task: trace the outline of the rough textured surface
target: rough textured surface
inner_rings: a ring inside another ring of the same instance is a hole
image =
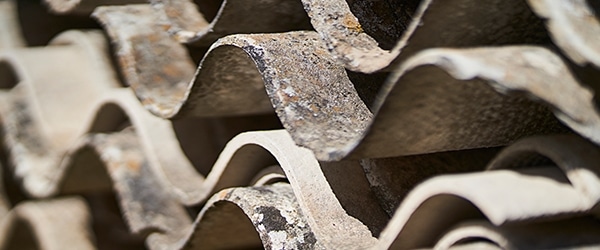
[[[339,160],[349,155],[354,158],[393,156],[504,145],[529,134],[555,132],[560,130],[546,110],[519,97],[504,98],[482,83],[455,83],[463,80],[460,75],[452,77],[436,68],[412,70],[415,66],[403,64],[390,81],[377,96],[373,109],[378,111],[375,120],[357,93],[343,68],[335,63],[316,34],[309,32],[295,32],[279,34],[236,35],[223,38],[213,44],[200,63],[195,79],[186,86],[191,71],[188,57],[180,50],[184,48],[170,40],[166,35],[157,36],[158,26],[153,25],[152,10],[144,6],[134,7],[100,8],[95,15],[101,19],[118,45],[121,65],[133,90],[150,111],[162,117],[177,117],[227,115],[270,112],[268,101],[264,94],[263,86],[284,126],[291,133],[297,144],[310,148],[322,160]],[[509,67],[507,59],[500,58],[480,67],[481,74],[494,74],[494,67]],[[463,61],[454,60],[446,67],[463,68],[472,67]],[[146,20],[146,29],[134,29],[139,23],[132,20]],[[472,53],[473,57],[486,57],[485,53]],[[388,147],[403,141],[403,147]],[[555,59],[551,63],[564,67]],[[521,85],[536,84],[522,81]],[[501,84],[510,85],[505,78]],[[123,17],[129,19],[124,26]],[[403,130],[394,130],[401,125]],[[178,64],[167,64],[173,60]],[[443,118],[436,114],[447,114]]]
[[[600,119],[595,106],[593,90],[577,81],[577,77],[573,74],[561,59],[549,50],[538,47],[530,47],[512,46],[509,47],[455,50],[451,49],[436,49],[424,51],[405,62],[396,75],[391,77],[396,84],[401,83],[407,72],[418,70],[423,67],[427,70],[429,65],[441,68],[456,79],[467,80],[478,78],[486,81],[498,91],[503,93],[522,92],[533,98],[543,101],[553,107],[556,117],[571,128],[593,141],[600,142],[598,135]],[[514,112],[510,115],[505,115],[502,120],[496,122],[497,129],[501,129],[502,123],[514,118],[513,122],[527,124],[530,117],[536,115],[541,115],[537,120],[546,120],[540,106],[537,112],[532,110],[530,114],[518,115]],[[530,124],[519,129],[512,127],[514,132],[527,130],[537,125]],[[393,84],[383,87],[387,92]],[[396,90],[391,90],[390,95]]]
[[[386,42],[381,42],[386,49],[381,48],[380,42],[375,39],[362,28],[361,23],[369,25],[371,16],[360,17],[366,14],[361,12],[353,13],[347,2],[339,0],[333,1],[305,0],[302,1],[314,27],[321,35],[332,53],[344,66],[351,70],[369,73],[384,69],[394,69],[389,66],[394,65],[420,50],[433,47],[456,47],[501,45],[512,44],[522,41],[529,43],[538,43],[546,40],[542,24],[529,9],[524,1],[517,0],[505,1],[495,0],[483,1],[464,0],[460,1],[426,0],[420,1],[419,7],[412,13],[416,1],[411,1],[401,10],[411,13],[413,18],[408,20],[394,16],[397,21],[394,28],[398,30],[404,30],[402,36],[398,38],[392,49],[387,49]],[[383,13],[388,12],[395,8],[387,8]]]
[[[0,249],[224,249],[237,248],[294,249],[570,249],[599,247],[598,203],[600,198],[600,124],[596,91],[600,90],[597,46],[599,5],[596,1],[494,0],[430,0],[382,1],[353,0],[175,1],[58,0],[28,1],[0,0],[0,164],[2,172],[0,191]],[[75,32],[80,27],[96,29]]]
[[[132,232],[138,234],[151,234],[148,238],[147,243],[152,249],[157,249],[174,244],[175,240],[182,237],[186,228],[191,222],[185,211],[183,206],[174,199],[164,189],[154,190],[149,188],[159,186],[160,184],[153,173],[136,137],[136,133],[129,128],[124,131],[108,135],[99,134],[89,138],[88,147],[80,150],[93,150],[104,163],[107,172],[112,180],[112,185],[120,201],[120,206],[126,222]],[[76,175],[72,176],[65,176],[63,182],[68,185],[70,178],[82,178]],[[72,188],[85,186],[80,184]]]
[[[286,129],[291,133],[297,144],[310,148],[322,160],[339,160],[349,155],[354,158],[367,157],[381,157],[504,145],[529,134],[561,131],[547,110],[521,97],[504,97],[482,82],[458,83],[462,76],[452,76],[436,68],[416,69],[410,64],[418,59],[410,60],[395,74],[377,97],[373,109],[378,111],[374,119],[354,88],[345,71],[331,59],[315,34],[307,31],[271,35],[237,35],[224,38],[213,44],[202,61],[194,81],[188,87],[184,97],[176,94],[166,97],[175,109],[160,109],[146,97],[146,88],[157,92],[147,96],[156,100],[164,99],[161,88],[146,84],[132,88],[151,106],[150,110],[164,117],[212,116],[217,113],[228,114],[267,112],[269,99]],[[494,74],[494,67],[507,67],[508,61],[500,59],[480,67],[481,74]],[[472,67],[467,63],[454,60],[444,69]],[[162,71],[148,71],[152,78],[165,79],[160,77]],[[505,79],[499,86],[510,89],[511,79]],[[405,142],[403,147],[387,147],[399,141]],[[523,82],[524,88],[535,88],[534,83]],[[472,53],[473,57],[485,57],[484,53]],[[401,125],[403,130],[390,131]],[[170,86],[173,82],[165,82],[162,86]],[[444,99],[436,93],[445,92]],[[477,105],[471,105],[474,99],[478,100]],[[447,114],[443,118],[436,114]],[[290,45],[293,49],[283,48]]]
[[[130,5],[114,7],[99,7],[92,15],[101,22],[116,45],[119,65],[128,85],[135,91],[136,95],[148,110],[159,116],[166,117],[171,117],[178,112],[187,89],[186,83],[192,79],[194,72],[194,66],[192,61],[184,47],[170,38],[156,22],[159,15],[149,5]]]
[[[169,27],[168,32],[174,36],[178,41],[207,46],[219,38],[230,34],[241,33],[257,33],[280,32],[310,28],[306,14],[301,11],[302,7],[298,1],[272,0],[249,2],[237,0],[226,0],[220,1],[220,7],[214,9],[215,13],[211,13],[211,8],[201,8],[205,5],[196,6],[192,0],[152,0],[152,5],[161,11],[165,24]],[[212,20],[206,18],[212,16]]]
[[[211,248],[253,248],[262,243],[265,249],[315,249],[318,243],[299,207],[289,184],[275,184],[271,186],[226,189],[216,194],[209,200],[196,221],[197,227],[191,235],[185,249],[197,246]],[[239,229],[233,228],[229,225],[237,225]],[[244,230],[244,223],[248,224]]]

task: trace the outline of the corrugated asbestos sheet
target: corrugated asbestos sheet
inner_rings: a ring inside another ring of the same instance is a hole
[[[595,92],[600,90],[600,4],[593,0],[101,0],[0,0],[0,109],[2,184],[0,204],[0,246],[4,249],[496,249],[600,249],[600,113]]]

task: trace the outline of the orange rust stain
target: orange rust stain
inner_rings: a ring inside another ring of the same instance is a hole
[[[130,170],[135,172],[139,172],[140,168],[141,167],[139,162],[135,161],[127,161],[126,163],[126,167]]]
[[[158,83],[163,83],[164,81],[164,80],[161,76],[157,75],[155,75],[152,77],[153,81],[153,82]]]
[[[330,54],[329,53],[329,52],[323,49],[315,49],[314,53],[318,56],[322,57]]]
[[[123,56],[119,56],[118,59],[118,60],[120,64],[123,68],[127,68],[134,67],[134,66],[131,62],[131,60],[127,57]],[[125,73],[126,75],[130,75],[129,74],[126,70]]]
[[[164,31],[167,31],[171,29],[172,27],[172,25],[168,24],[160,24],[160,28]]]
[[[320,112],[319,111],[319,109],[316,105],[312,104],[311,103],[310,108],[314,113]]]
[[[155,33],[154,34],[150,34],[147,36],[146,37],[147,40],[151,42],[155,42],[160,40],[159,39],[162,37]]]
[[[150,97],[147,97],[141,100],[142,105],[150,105],[155,103],[154,99]]]
[[[175,77],[182,74],[177,66],[172,64],[169,64],[163,67],[163,73],[168,76],[171,77]]]
[[[165,12],[168,17],[171,18],[175,18],[181,16],[183,14],[180,10],[176,8],[171,7],[169,8],[165,8]]]
[[[344,16],[343,21],[344,26],[353,31],[358,33],[362,33],[363,31],[363,30],[359,22],[352,16],[348,14]]]
[[[218,195],[219,199],[218,197],[219,200],[224,200],[229,194],[230,196],[230,192],[220,192]]]
[[[280,100],[284,103],[296,102],[299,101],[299,97],[297,96],[289,95],[286,93],[280,90],[278,94],[282,100]]]

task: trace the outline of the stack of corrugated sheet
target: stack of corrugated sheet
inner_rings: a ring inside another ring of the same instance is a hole
[[[4,249],[306,249],[562,249],[600,248],[600,147],[600,116],[596,94],[600,87],[600,4],[591,0],[263,0],[259,1],[221,0],[0,0],[0,120],[2,135],[2,198],[0,204],[0,246]]]

